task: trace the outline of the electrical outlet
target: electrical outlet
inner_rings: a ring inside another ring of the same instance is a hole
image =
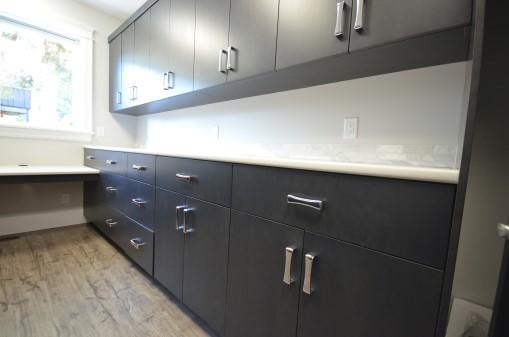
[[[61,204],[69,204],[70,202],[70,194],[62,194],[61,197]]]
[[[345,118],[344,121],[343,139],[357,139],[358,135],[358,131],[359,119],[358,117],[354,117],[352,118]]]

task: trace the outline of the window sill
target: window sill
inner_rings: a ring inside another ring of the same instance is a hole
[[[53,140],[63,141],[84,142],[91,142],[94,133],[90,131],[80,130],[49,128],[33,126],[20,125],[0,124],[0,137],[32,139]]]

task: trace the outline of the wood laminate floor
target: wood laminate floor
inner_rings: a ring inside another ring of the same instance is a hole
[[[186,311],[177,304],[108,242],[86,224],[58,229],[29,233],[13,239],[0,240],[0,337],[62,337],[66,336],[103,337],[202,337],[213,336],[193,320]]]

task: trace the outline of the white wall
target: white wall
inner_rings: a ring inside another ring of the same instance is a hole
[[[142,147],[170,148],[215,146],[237,148],[244,153],[251,151],[253,155],[272,152],[293,156],[322,156],[334,160],[393,164],[455,167],[459,140],[463,136],[460,128],[464,114],[464,94],[467,63],[459,63],[395,73],[302,89],[190,108],[141,117],[138,124],[138,145]],[[352,141],[342,140],[343,122],[344,117],[360,117],[359,139]],[[216,139],[216,126],[219,126],[219,140]]]
[[[93,103],[93,111],[94,127],[101,126],[105,127],[105,137],[94,137],[93,144],[129,147],[134,145],[136,134],[136,119],[129,116],[113,115],[108,112],[108,77],[109,69],[107,36],[119,26],[121,22],[115,18],[71,0],[0,0],[0,12],[10,14],[27,19],[34,18],[39,22],[44,21],[52,22],[56,21],[94,30]],[[62,225],[70,225],[84,222],[82,211],[82,191],[81,184],[67,183],[56,186],[49,184],[1,186],[0,193],[0,235]],[[83,165],[83,143],[64,141],[51,141],[35,139],[5,138],[0,137],[0,165],[35,164]],[[40,207],[40,198],[52,201],[42,216]],[[13,198],[24,207],[7,209],[5,205]],[[70,194],[71,204],[62,205],[60,202],[62,193]]]

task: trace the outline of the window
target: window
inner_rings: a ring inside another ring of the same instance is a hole
[[[91,32],[88,38],[81,32],[75,34],[27,23],[10,17],[0,15],[0,135],[9,136],[30,136],[31,130],[37,130],[36,138],[53,138],[62,139],[72,135],[80,135],[79,140],[85,136],[91,136]]]

